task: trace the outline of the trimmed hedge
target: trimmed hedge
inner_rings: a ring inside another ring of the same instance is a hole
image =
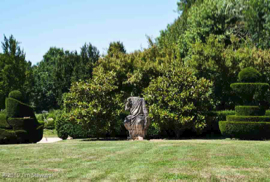
[[[220,121],[219,124],[220,130],[222,134],[223,135],[227,137],[233,138],[246,139],[269,139],[270,137],[270,122],[239,122],[229,121],[231,122],[225,121]]]
[[[15,99],[19,101],[23,101],[23,96],[21,92],[17,90],[13,91],[9,93],[9,98],[11,98]]]
[[[244,69],[238,74],[238,78],[240,82],[250,82],[248,83],[255,82],[260,82],[261,80],[262,75],[254,68],[253,67],[249,67]]]
[[[16,143],[17,139],[17,135],[16,134],[13,130],[9,129],[0,129],[0,144],[11,144]]]
[[[239,116],[234,115],[230,116],[227,116],[227,121],[236,121],[245,122],[243,121],[250,122],[270,122],[270,116]]]
[[[11,129],[12,127],[8,124],[7,119],[7,117],[5,113],[0,113],[0,128],[7,129]]]
[[[257,106],[236,106],[235,108],[235,112],[237,116],[264,116],[266,111],[264,108]]]
[[[7,116],[11,118],[21,118],[26,117],[35,118],[34,112],[32,108],[29,106],[15,99],[11,98],[7,98],[6,100],[6,104]]]
[[[230,85],[231,87],[238,96],[242,99],[244,103],[249,104],[256,102],[264,101],[265,100],[265,96],[269,88],[269,84],[267,83],[234,83]]]

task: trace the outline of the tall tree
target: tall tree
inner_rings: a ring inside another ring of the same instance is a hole
[[[27,79],[32,77],[30,69],[31,69],[31,63],[26,61],[25,59],[25,55],[24,51],[20,48],[19,44],[21,44],[11,35],[8,39],[4,34],[4,42],[2,42],[2,46],[3,54],[0,55],[0,90],[3,94],[2,98],[6,97],[10,91],[15,90],[19,90],[23,92],[25,95],[29,91],[28,88],[26,90],[24,89],[26,85]],[[3,98],[0,105],[1,108],[3,108],[3,101],[4,103]]]
[[[107,54],[112,57],[115,56],[119,53],[124,53],[125,55],[126,51],[125,48],[122,42],[118,41],[116,42],[111,42],[109,46],[109,48]]]

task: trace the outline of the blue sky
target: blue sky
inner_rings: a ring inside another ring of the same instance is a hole
[[[158,36],[160,31],[166,28],[167,24],[171,23],[177,18],[178,14],[176,11],[177,7],[177,0],[138,0],[134,1],[128,0],[0,0],[0,41],[3,42],[3,35],[10,36],[12,33],[16,39],[21,43],[20,45],[26,53],[26,59],[31,61],[34,64],[41,61],[44,54],[48,51],[50,47],[58,47],[67,50],[79,50],[85,42],[90,42],[99,49],[100,53],[105,53],[111,41],[119,41],[123,42],[128,52],[148,47],[146,34],[154,38]]]

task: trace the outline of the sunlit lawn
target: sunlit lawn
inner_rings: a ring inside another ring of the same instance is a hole
[[[73,140],[61,141],[57,143],[45,144],[13,145],[0,145],[0,180],[17,181],[35,181],[39,180],[48,181],[126,181],[134,180],[149,181],[177,180],[180,181],[270,181],[270,141],[240,141],[227,139],[225,140],[194,140],[164,141],[93,141]],[[36,175],[44,175],[48,175],[44,177]]]

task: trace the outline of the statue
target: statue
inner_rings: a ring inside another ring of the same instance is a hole
[[[126,102],[125,107],[125,111],[129,110],[131,115],[128,115],[125,119],[124,124],[125,128],[129,131],[129,135],[128,139],[139,140],[143,140],[147,132],[147,130],[150,124],[150,122],[148,118],[148,112],[146,106],[145,101],[143,98],[135,97],[129,97]]]

